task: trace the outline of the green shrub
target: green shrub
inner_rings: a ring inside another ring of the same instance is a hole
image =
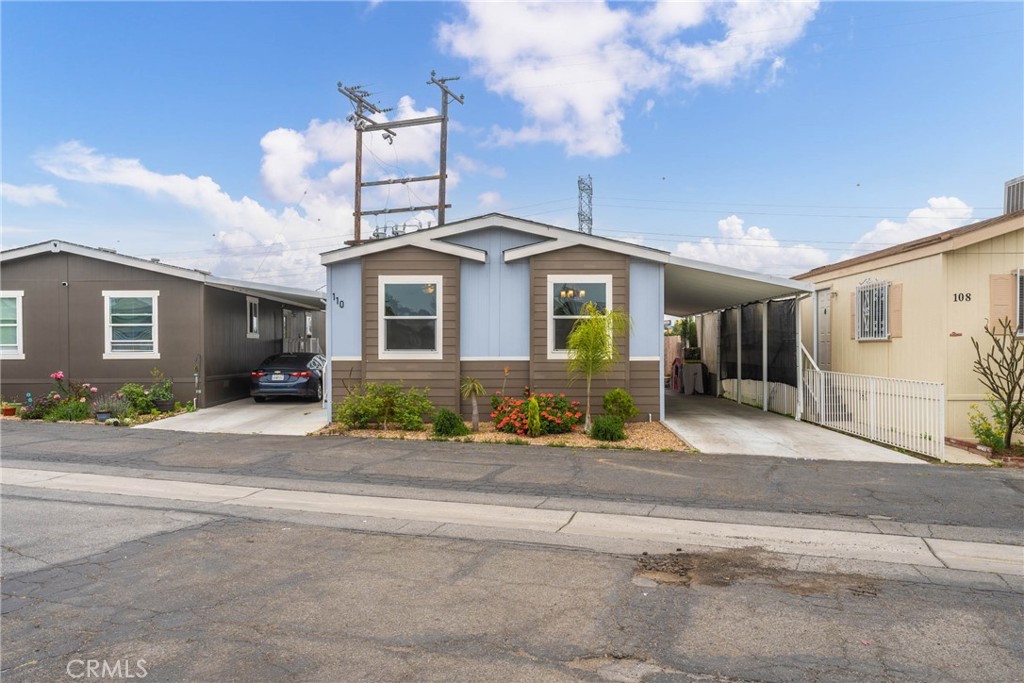
[[[438,413],[433,422],[433,435],[441,437],[451,437],[464,436],[470,433],[470,429],[465,424],[461,417],[452,411],[446,408],[442,408]]]
[[[88,403],[84,401],[62,401],[50,408],[42,418],[48,422],[67,421],[80,421],[88,418],[90,407]]]
[[[389,424],[396,423],[406,430],[419,430],[423,428],[424,421],[432,416],[434,409],[428,397],[429,390],[405,389],[399,384],[388,384],[366,383],[355,388],[340,404],[336,404],[334,420],[349,429],[362,429],[377,424],[387,431]]]
[[[620,441],[625,439],[624,422],[620,417],[613,415],[605,415],[594,418],[590,434],[593,439],[604,441]]]
[[[117,393],[127,401],[136,414],[147,414],[155,409],[155,405],[148,392],[147,388],[139,384],[133,383],[128,383],[123,385]]]
[[[993,417],[992,421],[983,413],[982,413],[976,404],[971,404],[968,416],[971,429],[979,443],[994,450],[1004,449],[1005,444],[1006,426],[1006,414],[1003,406],[992,399],[988,401]]]
[[[37,400],[30,400],[23,408],[20,415],[21,419],[30,420],[36,420],[43,419],[53,408],[59,404],[58,400],[48,397]]]
[[[540,407],[536,396],[531,396],[528,402],[527,411],[527,431],[529,436],[534,437],[541,436]]]
[[[636,416],[638,412],[635,406],[632,396],[626,391],[620,388],[616,388],[604,394],[603,399],[603,407],[606,414],[619,417],[624,422]]]

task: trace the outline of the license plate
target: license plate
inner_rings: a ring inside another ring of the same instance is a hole
[[[276,373],[271,376],[272,381],[282,381],[284,380],[284,376],[280,373]]]

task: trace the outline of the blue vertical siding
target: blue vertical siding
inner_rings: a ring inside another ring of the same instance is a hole
[[[460,354],[462,358],[488,358],[499,359],[528,358],[530,353],[530,333],[529,310],[530,270],[528,260],[507,264],[503,260],[503,251],[540,241],[536,236],[510,230],[494,228],[481,230],[451,238],[452,243],[487,251],[487,262],[482,264],[462,259],[460,277]]]
[[[328,268],[328,298],[327,303],[329,326],[329,357],[360,358],[362,353],[362,310],[361,261],[355,260],[332,264]]]
[[[633,325],[630,337],[629,351],[631,358],[659,358],[663,353],[663,321],[664,317],[663,302],[663,265],[656,263],[631,258],[629,281],[629,311]]]

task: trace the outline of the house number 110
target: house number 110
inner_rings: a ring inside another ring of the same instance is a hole
[[[969,292],[966,293],[960,292],[953,294],[953,302],[971,302],[971,293]]]

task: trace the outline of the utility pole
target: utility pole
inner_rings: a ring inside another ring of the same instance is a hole
[[[593,186],[591,175],[579,176],[578,182],[579,194],[579,206],[578,211],[579,231],[592,235],[593,224],[592,207]]]
[[[430,210],[437,210],[438,226],[445,223],[445,210],[452,205],[446,203],[446,170],[448,105],[451,100],[464,104],[464,96],[454,94],[446,85],[447,81],[458,80],[458,77],[436,78],[436,72],[431,71],[431,80],[426,83],[437,85],[441,90],[442,98],[441,115],[380,123],[371,118],[371,114],[383,114],[392,110],[378,108],[367,100],[371,94],[360,86],[345,87],[340,81],[337,85],[338,91],[352,102],[354,110],[346,119],[354,125],[356,133],[354,216],[353,240],[348,244],[359,244],[363,241],[361,237],[361,220],[363,216]],[[383,131],[383,137],[391,145],[398,134],[393,130],[397,128],[441,124],[439,173],[435,175],[362,182],[362,133]],[[428,181],[437,180],[439,184],[438,201],[437,205],[428,205],[366,211],[362,210],[362,189],[366,187]]]

